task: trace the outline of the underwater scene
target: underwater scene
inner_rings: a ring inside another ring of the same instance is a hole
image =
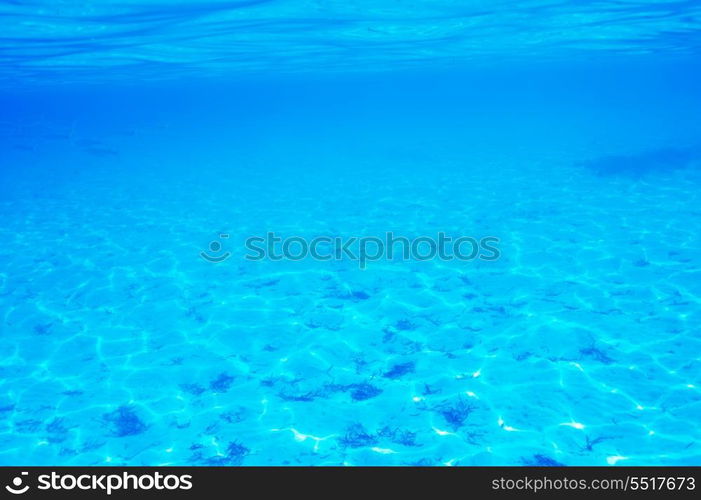
[[[0,465],[423,465],[701,465],[701,2],[680,0],[360,0],[62,1],[0,2]]]

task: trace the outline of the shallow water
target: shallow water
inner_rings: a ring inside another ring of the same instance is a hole
[[[538,2],[416,4],[265,2],[101,7],[91,11],[41,5],[4,5],[4,23],[0,142],[0,419],[0,464],[123,465],[403,465],[677,465],[701,463],[701,353],[700,114],[698,7],[685,2]],[[362,269],[354,260],[246,261],[244,239],[271,231],[282,236],[382,236],[389,231],[408,238],[438,234],[499,238],[499,260],[376,260]],[[221,264],[202,259],[212,241],[221,241]]]

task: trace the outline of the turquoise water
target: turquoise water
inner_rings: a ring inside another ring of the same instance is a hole
[[[90,6],[9,1],[0,7],[0,335],[0,465],[701,465],[701,409],[701,91],[701,8],[695,2],[569,1],[302,2],[288,1],[102,3]],[[376,259],[363,268],[353,259],[246,260],[245,239],[274,232],[282,237],[383,237],[388,231],[410,239],[446,235],[498,238],[498,260]],[[217,264],[200,254],[227,257]]]

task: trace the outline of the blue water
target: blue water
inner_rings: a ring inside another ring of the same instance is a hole
[[[0,9],[0,465],[528,465],[701,465],[701,86],[701,3],[680,1],[330,1],[250,1],[228,2],[5,2]],[[498,260],[378,259],[363,267],[352,260],[246,260],[245,238],[259,235],[353,237],[382,236],[390,231],[410,239],[438,234],[498,238]],[[201,254],[227,257],[210,263]]]

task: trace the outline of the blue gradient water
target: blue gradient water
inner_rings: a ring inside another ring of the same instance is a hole
[[[0,464],[31,465],[479,464],[608,465],[701,464],[701,191],[700,4],[681,1],[525,1],[313,2],[293,1],[64,3],[8,2],[0,5],[0,358]],[[270,231],[285,236],[379,236],[388,231],[411,238],[438,234],[499,237],[499,261],[379,260],[360,270],[357,261],[246,261],[244,239]],[[220,234],[229,258],[216,265],[199,256]]]

